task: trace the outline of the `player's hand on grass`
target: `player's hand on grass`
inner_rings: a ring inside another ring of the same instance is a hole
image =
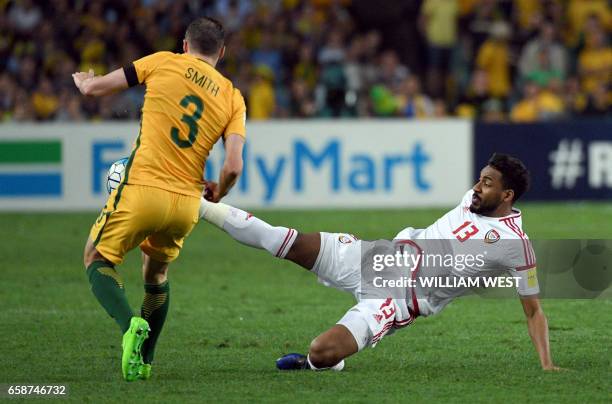
[[[94,73],[93,69],[91,69],[87,72],[76,72],[72,74],[73,79],[76,86],[84,95],[83,89],[83,85],[86,81],[91,80],[94,78]]]
[[[565,371],[568,369],[563,368],[553,365],[546,365],[548,366],[544,366],[541,368],[545,371],[554,372]]]

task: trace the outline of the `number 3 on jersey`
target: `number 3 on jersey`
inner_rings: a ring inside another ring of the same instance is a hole
[[[195,109],[192,115],[183,114],[181,120],[187,124],[189,128],[188,139],[186,140],[180,138],[179,133],[179,129],[175,127],[171,127],[171,137],[174,143],[181,148],[187,148],[192,146],[198,135],[198,127],[197,122],[201,117],[204,109],[204,105],[201,98],[195,95],[187,95],[181,100],[180,104],[183,108],[187,108],[191,104],[195,104]]]
[[[479,229],[470,221],[466,221],[451,233],[456,236],[459,241],[463,242],[467,240],[471,237],[479,232]]]

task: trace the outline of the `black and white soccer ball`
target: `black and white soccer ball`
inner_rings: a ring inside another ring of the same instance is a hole
[[[113,163],[109,169],[107,174],[106,187],[107,191],[109,194],[116,189],[117,189],[123,178],[126,168],[128,162],[128,158],[123,158]]]

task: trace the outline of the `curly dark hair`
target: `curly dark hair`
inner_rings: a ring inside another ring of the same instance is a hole
[[[506,189],[512,189],[514,192],[513,203],[517,200],[529,189],[530,183],[530,174],[522,161],[515,157],[501,153],[494,153],[488,161],[488,165],[499,171],[502,175],[502,180],[503,184]]]
[[[224,44],[225,36],[225,32],[221,23],[213,18],[207,17],[201,17],[191,22],[186,31],[185,38],[193,49],[207,56],[215,55]]]

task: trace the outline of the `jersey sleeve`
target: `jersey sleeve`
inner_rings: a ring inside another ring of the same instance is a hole
[[[135,61],[133,63],[139,85],[145,83],[147,79],[153,71],[169,57],[174,54],[171,52],[164,51],[151,54]]]
[[[520,296],[526,296],[535,295],[540,292],[537,276],[537,268],[536,259],[529,239],[515,239],[505,242],[509,243],[508,248],[507,265],[510,276],[517,278],[517,291]]]
[[[394,238],[394,240],[413,240],[417,239],[422,232],[426,230],[424,229],[416,229],[412,227],[407,227],[400,231]]]
[[[517,291],[520,296],[527,296],[536,295],[540,292],[539,285],[537,277],[537,273],[536,266],[532,268],[523,270],[511,269],[509,270],[510,276],[517,278],[518,283],[516,287]]]
[[[239,90],[234,88],[232,98],[232,115],[228,124],[225,129],[224,134],[224,138],[231,134],[236,134],[242,136],[243,138],[246,137],[246,107],[244,99]]]

